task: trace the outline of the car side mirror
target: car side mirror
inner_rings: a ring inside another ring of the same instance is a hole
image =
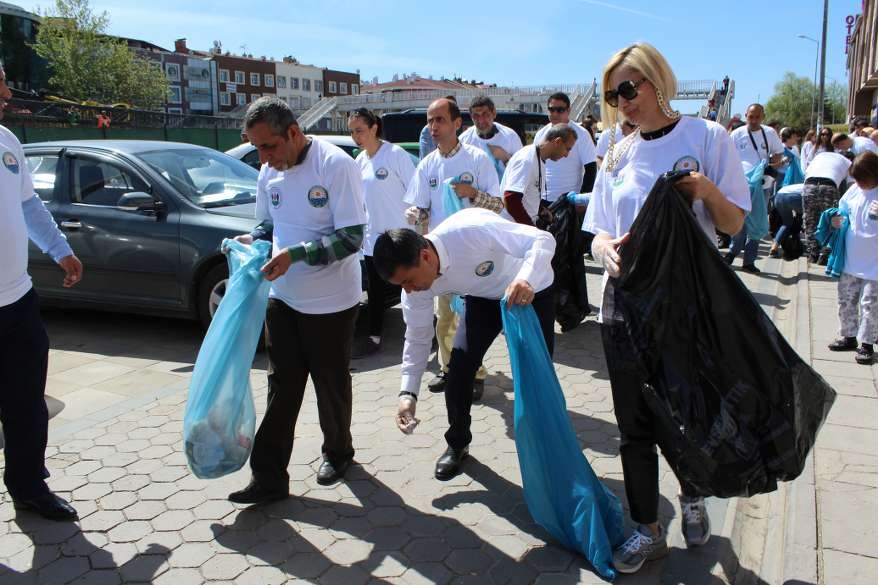
[[[125,211],[134,212],[145,211],[158,212],[164,208],[164,204],[160,201],[156,200],[152,195],[144,192],[130,192],[121,196],[117,203],[117,208]]]

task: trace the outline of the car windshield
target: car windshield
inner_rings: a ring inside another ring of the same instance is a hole
[[[255,202],[258,171],[238,160],[224,154],[205,148],[190,148],[144,152],[137,155],[166,179],[184,196],[195,204],[205,208],[229,206]]]

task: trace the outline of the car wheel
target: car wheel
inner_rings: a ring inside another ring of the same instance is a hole
[[[225,294],[228,283],[228,267],[224,262],[209,270],[202,279],[198,289],[198,310],[199,318],[204,328],[208,328],[217,309],[221,301]]]

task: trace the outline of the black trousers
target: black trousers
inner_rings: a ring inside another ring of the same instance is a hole
[[[255,437],[250,463],[254,478],[267,487],[286,487],[289,481],[288,468],[293,446],[296,421],[302,404],[309,374],[315,387],[319,420],[324,439],[321,454],[335,464],[351,459],[354,454],[350,430],[352,413],[352,384],[349,368],[352,338],[357,314],[357,307],[330,314],[305,314],[293,309],[278,299],[270,299],[266,316],[266,348],[269,360],[268,379],[268,407]]]
[[[401,287],[393,285],[383,280],[376,271],[372,256],[364,256],[364,265],[367,273],[368,319],[368,335],[380,337],[382,334],[385,311],[385,299],[395,292],[398,298]]]
[[[462,449],[472,442],[470,410],[472,405],[473,381],[487,351],[502,329],[500,300],[469,296],[465,298],[466,310],[455,335],[446,380],[445,396],[449,427],[445,435],[448,445],[455,449]],[[554,291],[551,286],[537,293],[532,303],[538,318],[550,356],[554,348]]]
[[[44,479],[49,476],[44,466],[48,429],[48,413],[44,396],[47,372],[49,340],[39,312],[39,303],[37,293],[32,289],[17,301],[0,309],[0,420],[3,426],[5,463],[4,482],[13,498],[26,498],[49,491]]]
[[[659,470],[656,435],[654,429],[654,417],[642,394],[640,380],[617,356],[614,349],[610,349],[605,344],[604,348],[610,379],[615,413],[620,434],[620,454],[622,463],[624,483],[632,520],[641,524],[649,524],[658,521],[659,487]],[[699,495],[696,489],[681,481],[681,492],[690,497]]]

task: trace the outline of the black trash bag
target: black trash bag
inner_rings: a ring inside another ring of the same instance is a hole
[[[804,254],[804,246],[801,240],[802,219],[797,214],[794,218],[793,225],[788,227],[780,243],[780,247],[783,253],[783,259],[789,261],[796,260]]]
[[[590,312],[587,291],[584,286],[584,263],[582,257],[583,235],[574,204],[562,195],[548,207],[553,219],[545,228],[556,238],[556,248],[552,263],[554,273],[555,305],[556,320],[565,332],[577,327]]]
[[[776,490],[776,481],[788,481],[797,477],[835,398],[835,391],[795,353],[698,225],[687,201],[672,185],[678,174],[670,173],[659,178],[630,230],[630,241],[623,246],[620,278],[608,280],[603,308],[605,346],[629,371],[639,373],[645,397],[654,415],[657,440],[675,473],[703,494],[723,497],[746,496]]]

